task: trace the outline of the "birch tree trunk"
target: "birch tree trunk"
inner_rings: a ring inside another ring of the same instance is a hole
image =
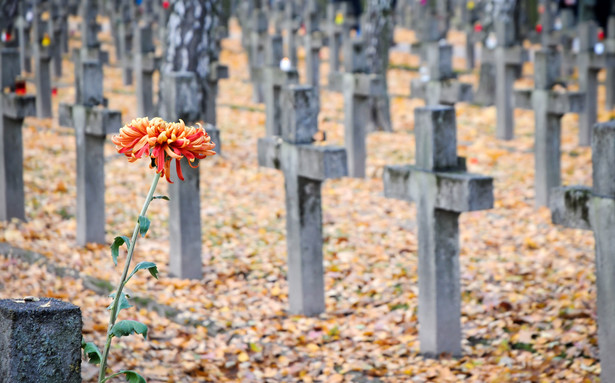
[[[161,70],[161,75],[172,72],[188,71],[196,74],[201,95],[194,95],[201,98],[201,119],[205,119],[206,103],[211,91],[207,79],[210,74],[211,64],[219,60],[220,42],[217,34],[220,17],[220,1],[214,0],[174,0],[172,4],[172,10],[167,23],[166,49]]]

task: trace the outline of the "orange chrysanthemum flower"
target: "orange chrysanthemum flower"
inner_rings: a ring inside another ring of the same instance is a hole
[[[193,127],[186,126],[182,120],[174,123],[169,123],[157,117],[150,120],[146,118],[138,118],[121,128],[119,135],[112,136],[112,141],[116,146],[118,152],[127,156],[131,163],[145,155],[154,159],[157,168],[156,172],[166,177],[167,181],[172,183],[169,178],[171,161],[175,158],[178,177],[184,180],[180,165],[181,157],[187,157],[190,167],[197,167],[192,165],[195,159],[202,159],[216,154],[213,150],[215,145],[207,133],[200,124]]]

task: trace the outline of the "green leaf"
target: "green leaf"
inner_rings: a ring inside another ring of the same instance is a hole
[[[170,201],[170,198],[167,196],[154,196],[152,199],[152,200],[159,199]]]
[[[127,309],[133,307],[129,302],[124,292],[122,292],[121,295],[119,303],[119,308],[118,312],[124,309]],[[108,295],[111,297],[115,299],[116,294],[115,292]],[[113,305],[113,301],[107,308],[107,310],[111,310]]]
[[[152,262],[143,261],[143,262],[138,263],[127,279],[129,279],[138,271],[143,269],[147,269],[154,278],[158,279],[158,270],[156,264]]]
[[[111,334],[116,337],[128,336],[134,333],[143,335],[146,339],[148,330],[146,325],[142,323],[136,321],[130,320],[123,320],[116,323],[111,330]]]
[[[150,226],[150,220],[147,218],[143,216],[139,216],[138,220],[139,226],[139,230],[142,237],[144,237],[148,230]]]
[[[134,371],[130,370],[122,370],[118,373],[125,374],[126,378],[126,380],[130,383],[146,383],[146,380],[140,375]]]
[[[100,364],[102,357],[101,353],[97,346],[94,343],[90,342],[86,343],[82,341],[82,346],[84,354],[85,355],[88,362],[92,364]]]
[[[124,236],[117,236],[119,237],[115,237],[113,244],[111,246],[111,250],[114,263],[117,267],[117,260],[119,253],[119,247],[125,243],[129,249],[130,245],[130,240],[128,237]]]

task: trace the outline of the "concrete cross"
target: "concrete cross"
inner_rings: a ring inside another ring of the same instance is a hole
[[[134,39],[135,47],[134,60],[135,84],[137,99],[137,114],[142,117],[153,117],[156,113],[153,100],[153,74],[158,69],[160,64],[155,56],[155,47],[153,41],[153,32],[150,24],[142,25],[137,24],[135,27]]]
[[[285,182],[287,222],[286,223],[287,236],[289,300],[291,313],[311,316],[320,314],[325,310],[324,293],[323,247],[321,200],[321,183],[327,179],[344,177],[347,173],[346,154],[344,148],[317,146],[311,145],[313,136],[317,131],[317,117],[318,113],[315,88],[303,85],[290,85],[282,94],[283,125],[281,137],[266,137],[258,140],[258,158],[260,166],[280,169],[284,172]]]
[[[454,79],[456,76],[452,68],[452,63],[453,47],[448,44],[442,44],[438,42],[430,42],[421,44],[426,56],[427,66],[429,74],[421,78],[412,79],[410,92],[412,98],[420,98],[424,100],[426,105],[453,105],[458,102],[471,102],[473,98],[473,92],[471,84],[462,83]]]
[[[420,352],[429,357],[437,357],[444,353],[454,356],[461,356],[461,300],[459,266],[459,233],[458,220],[460,213],[493,208],[493,179],[489,177],[465,172],[465,161],[457,156],[456,124],[454,108],[442,106],[415,108],[416,166],[386,166],[383,175],[385,197],[416,201],[418,213],[419,265],[419,304],[418,308]]]
[[[116,58],[120,59],[122,71],[122,80],[124,85],[132,85],[133,79],[133,62],[132,53],[134,52],[133,45],[134,36],[132,23],[135,23],[135,9],[133,1],[122,1],[117,16],[116,23],[117,29],[115,30],[118,36],[117,43],[117,50],[121,54]]]
[[[495,49],[496,87],[495,97],[496,105],[496,138],[504,140],[511,140],[514,136],[514,119],[513,96],[513,89],[515,80],[520,77],[523,63],[529,59],[528,53],[520,44],[517,38],[513,20],[507,17],[501,17],[497,22],[495,26],[497,41],[497,45]]]
[[[251,19],[251,26],[249,54],[249,58],[251,78],[253,82],[253,98],[254,102],[260,103],[264,102],[264,93],[262,84],[258,80],[258,73],[265,64],[265,43],[268,33],[267,29],[268,23],[265,11],[260,8],[258,8],[253,11]]]
[[[366,161],[367,153],[366,146],[367,126],[370,120],[370,98],[381,94],[383,85],[380,76],[376,74],[366,74],[366,63],[363,40],[355,39],[350,44],[352,50],[347,51],[345,57],[348,72],[340,73],[330,79],[336,82],[330,83],[331,88],[342,93],[344,98],[344,135],[345,145],[348,161],[348,173],[349,177],[364,178],[366,174]]]
[[[41,14],[44,10],[43,3],[36,1],[32,8],[33,14],[32,35],[34,40],[31,45],[34,59],[35,81],[37,95],[36,100],[36,116],[39,118],[47,118],[52,117],[52,100],[51,77],[51,63],[53,46],[55,42],[51,40],[51,34],[49,22],[41,20]]]
[[[319,100],[320,74],[320,57],[319,59],[320,50],[323,45],[323,35],[319,28],[319,20],[320,16],[318,12],[318,2],[311,0],[307,2],[304,11],[304,20],[305,30],[304,41],[305,55],[306,77],[306,84],[314,87],[317,93],[317,100]]]
[[[615,67],[611,66],[607,67],[606,80],[605,79],[606,87],[606,109],[609,110],[615,108]],[[610,54],[615,54],[615,15],[611,15],[608,20],[608,24],[607,33],[605,44],[605,51]]]
[[[577,229],[592,230],[595,238],[596,277],[597,291],[597,303],[598,341],[602,380],[608,382],[615,374],[615,306],[613,302],[615,298],[615,239],[613,232],[615,221],[615,180],[615,121],[594,124],[592,142],[593,184],[593,188],[578,186],[554,188],[551,192],[550,206],[552,213],[552,220],[554,224]]]
[[[118,133],[122,125],[121,120],[121,112],[99,107],[106,104],[103,94],[103,77],[102,64],[95,60],[88,59],[84,60],[76,60],[76,72],[80,73],[76,86],[79,90],[80,98],[75,104],[61,103],[59,107],[59,125],[71,127],[75,130],[77,157],[77,170],[76,174],[77,188],[77,242],[81,247],[90,242],[105,244],[105,224],[104,145],[106,135]]]
[[[104,64],[108,64],[109,60],[109,53],[100,49],[100,43],[98,39],[98,32],[100,27],[96,20],[98,13],[98,0],[84,0],[80,2],[79,13],[81,20],[81,43],[80,53],[83,58],[95,59]]]
[[[337,3],[329,3],[327,6],[327,26],[329,57],[329,83],[330,85],[336,81],[331,79],[339,72],[341,67],[340,58],[340,53],[350,37],[350,24],[348,7],[346,2],[339,2]]]
[[[17,29],[17,35],[19,47],[20,59],[20,68],[25,72],[31,73],[31,52],[29,48],[28,39],[29,34],[30,36],[30,26],[25,17],[25,10],[26,2],[18,2],[19,11],[15,25]]]
[[[0,48],[0,55],[0,194],[0,221],[9,221],[13,218],[24,220],[25,216],[23,169],[23,146],[22,129],[24,117],[35,116],[35,97],[31,95],[15,95],[15,79],[20,73],[20,57],[18,48]]]
[[[297,51],[296,34],[299,28],[299,19],[297,16],[296,5],[294,0],[289,0],[284,3],[285,9],[285,30],[284,41],[286,48],[286,55],[290,60],[292,66],[297,67],[298,61]]]
[[[535,53],[534,72],[535,89],[531,90],[514,90],[514,107],[534,110],[535,122],[535,142],[534,146],[535,164],[535,200],[536,206],[547,206],[549,202],[549,195],[551,188],[561,185],[560,165],[561,119],[565,113],[578,113],[583,110],[584,104],[583,94],[578,92],[559,92],[552,89],[557,83],[560,73],[560,54],[554,50],[540,50]]]
[[[172,165],[171,179],[174,183],[169,185],[169,216],[170,248],[169,271],[173,276],[186,279],[199,279],[203,278],[202,267],[202,247],[200,207],[200,177],[199,168],[193,168],[189,166],[188,162],[185,158],[180,161],[184,181],[180,181],[175,173],[175,167]],[[161,102],[165,104],[163,119],[170,121],[184,120],[188,125],[202,120],[201,99],[202,95],[194,72],[171,72],[163,75],[164,89]],[[219,131],[213,125],[205,124],[205,129],[217,146],[219,142]]]
[[[266,136],[281,136],[281,118],[282,112],[280,102],[281,93],[283,88],[291,84],[297,84],[299,80],[299,76],[297,71],[294,67],[287,70],[282,70],[279,63],[282,58],[283,44],[282,36],[278,35],[268,36],[266,47],[267,66],[263,67],[261,73],[257,76],[261,78],[264,85],[264,93],[266,117]]]
[[[577,62],[579,77],[579,90],[584,93],[585,103],[585,108],[579,114],[579,145],[586,146],[590,144],[591,140],[591,130],[593,126],[597,121],[598,105],[597,99],[598,85],[598,74],[599,70],[604,68],[615,67],[615,52],[607,52],[597,53],[593,51],[597,43],[597,26],[594,21],[587,21],[580,24],[578,32],[579,33],[580,49],[577,55]]]

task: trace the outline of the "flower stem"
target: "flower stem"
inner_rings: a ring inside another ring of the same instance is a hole
[[[132,234],[131,242],[128,247],[127,256],[123,272],[118,285],[115,296],[113,300],[108,328],[107,337],[100,365],[98,381],[100,383],[104,382],[107,364],[107,360],[110,349],[112,338],[111,330],[115,324],[119,310],[119,304],[123,288],[124,288],[129,271],[132,258],[138,237],[139,233],[139,224],[138,219]],[[160,178],[160,173],[155,173],[155,175],[151,185],[147,196],[139,215],[144,217],[151,202],[157,185]]]

